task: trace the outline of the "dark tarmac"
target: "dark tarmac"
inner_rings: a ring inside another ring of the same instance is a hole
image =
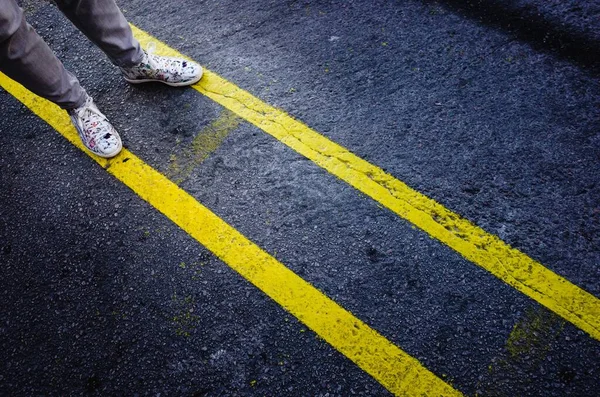
[[[130,22],[264,101],[280,109],[543,264],[547,268],[600,299],[600,2],[552,1],[189,1],[153,4],[136,0],[118,2]],[[0,352],[0,395],[305,396],[391,395],[389,391],[66,140],[4,90],[0,89],[0,301]],[[104,56],[47,1],[22,1],[30,22],[82,83],[121,134],[125,146],[305,280],[391,341],[466,396],[595,396],[600,388],[600,341],[508,285],[257,128],[193,89],[176,89],[156,84],[129,86]]]

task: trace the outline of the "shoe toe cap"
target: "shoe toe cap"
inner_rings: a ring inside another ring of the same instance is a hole
[[[187,80],[199,79],[200,76],[201,78],[202,72],[202,67],[198,64],[194,62],[190,61],[186,61],[185,64],[183,68],[183,77]]]
[[[113,157],[117,155],[122,149],[122,143],[120,137],[115,131],[114,133],[108,133],[100,139],[96,148],[97,152],[96,153],[102,157]]]

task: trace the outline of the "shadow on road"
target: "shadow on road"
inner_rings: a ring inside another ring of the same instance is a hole
[[[534,4],[520,1],[474,0],[440,0],[436,1],[424,0],[428,4],[445,5],[449,10],[514,35],[518,40],[530,43],[535,49],[553,54],[574,63],[596,75],[600,75],[600,22],[600,6],[594,6],[594,2],[583,2],[558,4],[549,4],[545,2]],[[551,7],[559,8],[563,21],[551,21],[547,16]]]

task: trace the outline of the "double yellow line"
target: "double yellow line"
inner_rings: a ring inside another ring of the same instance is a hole
[[[84,148],[66,113],[55,105],[35,95],[0,73],[0,85],[58,132],[91,157],[104,168],[226,263],[304,323],[321,337],[371,375],[385,387],[396,395],[461,396],[458,392],[424,367],[416,360],[313,287],[221,219],[176,185],[126,149],[114,158],[109,160],[94,156]]]
[[[206,69],[203,79],[193,88],[270,134],[293,149],[455,250],[467,258],[600,340],[600,305],[598,299],[547,269],[537,262],[432,200],[415,191],[379,168],[363,160],[281,111],[267,104]],[[461,394],[424,367],[420,363],[292,272],[170,181],[126,149],[118,157],[108,160],[89,155],[112,174],[275,301],[396,395],[452,396]],[[49,102],[34,95],[0,73],[0,85],[76,146],[88,154],[82,145],[65,112]],[[144,44],[151,40],[157,42],[158,54],[183,56],[132,25],[136,37]]]
[[[267,104],[212,72],[207,71],[202,81],[193,88],[240,116],[379,203],[450,247],[470,261],[478,265],[513,287],[546,307],[586,332],[594,338],[600,341],[600,300],[567,280],[551,271],[538,262],[467,220],[417,191],[377,167],[358,157],[343,147],[335,143],[278,109]],[[156,39],[137,28],[133,27],[136,36],[144,45]],[[162,53],[174,56],[184,56],[161,42],[156,48]]]

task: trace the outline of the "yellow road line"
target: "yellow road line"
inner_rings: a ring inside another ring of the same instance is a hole
[[[193,88],[240,116],[347,183],[458,252],[466,258],[546,307],[600,341],[600,300],[594,296],[546,268],[538,262],[467,220],[417,191],[375,166],[361,159],[343,147],[331,141],[285,113],[267,104],[209,70],[205,70],[204,77]],[[135,35],[143,45],[151,41],[156,42],[158,52],[166,55],[184,56],[132,25]]]
[[[0,73],[0,85],[72,143],[91,157],[109,172],[212,252],[218,257],[309,327],[317,334],[396,395],[425,396],[461,396],[461,394],[424,367],[419,361],[409,355],[298,276],[229,225],[164,176],[152,168],[132,153],[125,149],[116,157],[109,160],[91,155],[83,146],[66,113],[55,105],[35,95]]]

